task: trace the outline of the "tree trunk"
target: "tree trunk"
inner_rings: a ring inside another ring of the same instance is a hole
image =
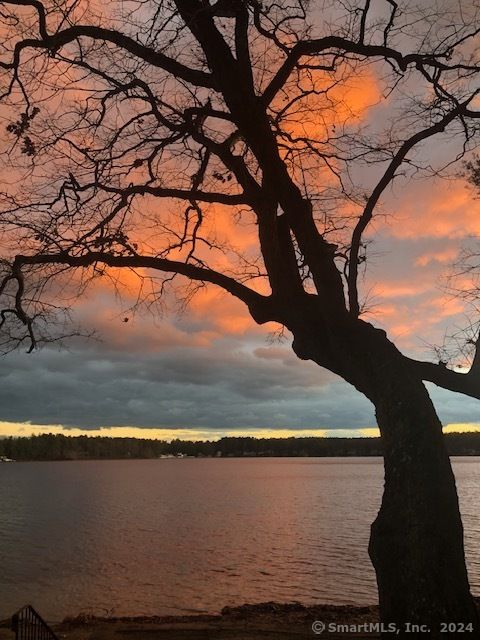
[[[444,442],[442,428],[424,384],[399,370],[395,376],[389,372],[375,395],[376,414],[384,445],[385,483],[383,499],[379,513],[371,528],[369,553],[377,574],[381,619],[384,624],[394,623],[400,630],[399,637],[456,637],[464,625],[468,638],[480,637],[476,607],[470,593],[464,555],[463,532],[454,477]],[[425,625],[422,629],[412,625]],[[394,635],[387,632],[384,636]]]
[[[302,310],[299,321],[291,323],[294,351],[301,359],[311,359],[347,380],[370,399],[375,407],[384,450],[385,483],[381,509],[371,529],[369,553],[377,575],[381,621],[385,625],[393,624],[397,632],[383,632],[384,637],[426,638],[455,637],[464,629],[466,638],[480,638],[480,631],[477,610],[470,592],[465,562],[462,525],[454,476],[446,450],[441,425],[424,384],[405,358],[388,339],[386,333],[363,322],[339,318],[335,324],[327,323],[322,315],[316,315],[316,326],[303,320],[314,315]]]

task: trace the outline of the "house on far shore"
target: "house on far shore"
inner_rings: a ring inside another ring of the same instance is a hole
[[[6,457],[4,456],[0,456],[0,463],[14,462],[14,460]]]

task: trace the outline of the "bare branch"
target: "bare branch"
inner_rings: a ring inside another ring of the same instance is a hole
[[[82,255],[74,256],[63,253],[54,254],[26,255],[18,254],[13,263],[12,273],[15,278],[23,266],[30,265],[49,265],[58,264],[73,267],[86,267],[100,263],[113,267],[123,267],[152,269],[170,273],[176,273],[197,281],[206,282],[217,285],[246,304],[249,308],[254,318],[266,323],[266,313],[269,309],[269,298],[258,293],[234,279],[214,270],[192,264],[152,256],[132,255],[115,255],[103,252],[89,252]]]
[[[472,64],[451,64],[441,61],[449,57],[450,52],[444,52],[430,55],[414,53],[404,55],[399,51],[384,45],[371,45],[353,41],[337,36],[330,35],[319,39],[308,41],[303,41],[296,43],[289,53],[286,59],[263,93],[262,102],[265,106],[269,105],[288,80],[289,76],[298,64],[302,57],[322,55],[353,54],[363,58],[378,58],[387,60],[395,63],[401,72],[405,72],[409,66],[431,67],[441,71],[456,70],[461,69],[465,71],[479,72],[480,66]]]
[[[433,125],[413,135],[401,145],[368,199],[365,207],[353,231],[349,256],[348,281],[349,307],[351,315],[358,316],[360,311],[358,296],[357,280],[358,276],[359,254],[362,236],[372,218],[374,210],[382,194],[394,178],[397,171],[406,159],[408,153],[419,143],[433,136],[443,132],[447,127],[451,123],[461,115],[465,115],[468,111],[468,106],[476,95],[476,93],[466,101],[451,111]]]
[[[92,25],[76,25],[60,31],[54,34],[48,34],[46,30],[43,6],[40,2],[31,2],[19,3],[6,2],[2,4],[26,4],[34,6],[39,9],[40,13],[43,17],[40,21],[40,28],[42,37],[40,40],[26,39],[19,41],[15,46],[13,59],[10,63],[0,62],[0,67],[7,69],[14,69],[18,67],[21,52],[27,48],[48,49],[53,55],[66,45],[81,38],[88,38],[99,41],[111,43],[156,67],[163,69],[172,75],[196,86],[202,87],[215,88],[215,83],[211,75],[203,71],[192,69],[145,45],[119,31]]]

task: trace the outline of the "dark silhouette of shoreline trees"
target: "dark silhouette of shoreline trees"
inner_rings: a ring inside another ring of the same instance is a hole
[[[156,459],[162,456],[229,457],[377,457],[382,455],[383,451],[381,439],[368,437],[348,438],[297,437],[279,438],[223,437],[218,440],[198,441],[174,439],[170,441],[150,439],[106,437],[100,436],[68,436],[61,434],[43,434],[26,437],[12,437],[0,439],[0,456],[19,461],[32,461],[124,459]],[[463,456],[480,455],[480,433],[456,433],[446,435],[446,445],[449,455]]]
[[[4,350],[26,343],[30,349],[61,334],[61,300],[83,295],[91,281],[108,278],[115,283],[125,271],[137,273],[139,304],[151,305],[173,286],[186,303],[200,286],[215,285],[243,302],[256,323],[277,322],[292,335],[295,354],[341,376],[374,403],[384,451],[385,488],[381,509],[372,527],[369,551],[377,576],[382,621],[427,624],[438,638],[440,621],[475,624],[473,636],[479,637],[478,618],[468,584],[456,488],[439,421],[423,381],[479,399],[480,359],[476,354],[476,338],[469,341],[471,367],[461,374],[444,362],[421,362],[403,355],[384,332],[363,318],[359,276],[366,265],[369,224],[382,209],[382,199],[395,179],[406,189],[412,175],[436,175],[440,169],[425,144],[433,139],[453,150],[452,162],[473,148],[480,114],[477,108],[479,14],[475,2],[464,5],[386,2],[311,3],[301,0],[286,3],[252,0],[135,0],[119,3],[18,0],[2,3],[1,97],[6,124],[2,173],[9,176],[1,200],[2,267],[0,320]],[[358,118],[341,91],[354,79],[378,87],[378,99],[387,110]],[[257,238],[256,250],[240,247],[239,236],[248,227]]]

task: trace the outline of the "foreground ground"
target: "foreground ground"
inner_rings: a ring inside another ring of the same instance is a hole
[[[98,618],[86,616],[68,619],[54,629],[60,639],[71,640],[119,640],[123,638],[135,640],[299,640],[318,638],[364,638],[380,637],[376,634],[350,630],[347,634],[328,632],[329,625],[353,625],[358,626],[377,621],[377,608],[321,605],[307,607],[299,604],[285,604],[267,603],[256,605],[246,605],[234,608],[226,608],[218,615],[156,617],[146,618]],[[4,626],[0,631],[0,640],[10,640],[15,636]],[[320,634],[321,627],[320,622],[327,628]],[[317,634],[311,626],[316,622]]]

